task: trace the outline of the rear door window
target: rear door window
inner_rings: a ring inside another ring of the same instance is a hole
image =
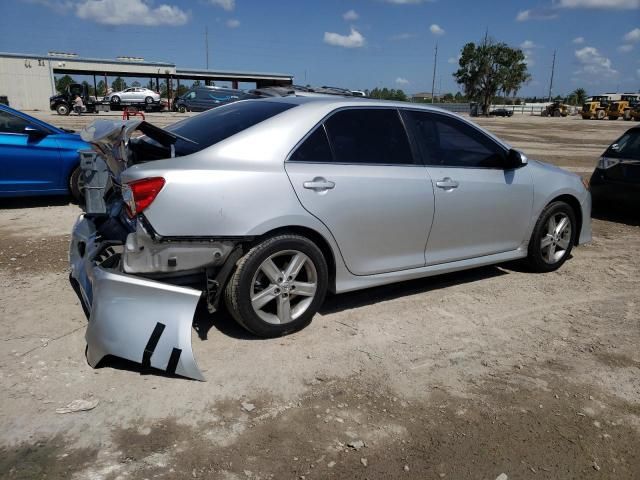
[[[332,154],[324,126],[320,125],[316,130],[311,133],[289,158],[290,161],[317,163],[323,163],[332,162],[333,160]]]
[[[415,163],[407,135],[398,111],[393,109],[359,108],[341,110],[332,115],[325,123],[325,125],[336,163],[356,164],[411,165]]]

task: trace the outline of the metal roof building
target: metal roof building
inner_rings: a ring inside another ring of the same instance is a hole
[[[54,52],[50,52],[46,55],[41,55],[0,52],[0,96],[7,96],[11,106],[23,110],[49,110],[49,97],[55,94],[55,75],[86,75],[93,78],[93,84],[100,80],[107,80],[114,77],[138,78],[153,81],[159,89],[160,81],[168,81],[171,86],[175,80],[177,86],[181,80],[222,81],[230,81],[236,89],[239,82],[255,83],[257,88],[276,85],[292,85],[293,76],[287,74],[194,69],[179,68],[174,63],[149,61],[136,57],[119,57],[114,60],[81,57],[75,54]]]

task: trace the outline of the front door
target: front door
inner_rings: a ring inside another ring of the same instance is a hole
[[[516,250],[525,239],[529,227],[533,201],[533,187],[530,174],[526,166],[516,169],[504,169],[507,150],[478,129],[452,116],[430,112],[408,111],[407,115],[434,186],[435,210],[433,223],[425,255],[427,266]]]
[[[286,170],[298,197],[305,209],[324,223],[334,236],[348,269],[357,276],[402,270],[425,266],[424,250],[431,225],[434,203],[432,186],[426,170],[412,154],[406,132],[396,109],[354,108],[339,110],[311,133],[286,162]]]
[[[49,135],[44,130],[40,135],[36,132],[29,134],[25,132],[25,128],[32,125],[25,119],[4,111],[0,111],[0,193],[21,192],[25,193],[54,190],[62,188],[61,167],[62,160],[59,153],[59,146],[54,135]],[[33,126],[38,129],[42,127]]]

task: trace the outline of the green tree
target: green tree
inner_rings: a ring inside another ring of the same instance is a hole
[[[97,94],[98,96],[102,96],[106,95],[106,85],[104,81],[105,80],[100,80],[97,84]]]
[[[482,110],[484,114],[488,113],[489,106],[498,92],[502,92],[506,95],[517,92],[525,82],[530,79],[522,50],[512,48],[504,43],[498,43],[486,38],[483,42],[477,45],[472,42],[466,44],[462,49],[459,64],[459,68],[453,75],[457,82],[464,87],[465,94],[471,100],[478,101],[482,106]]]
[[[56,90],[60,93],[65,93],[67,89],[68,86],[72,84],[77,83],[72,77],[68,75],[65,75],[55,80]]]
[[[87,87],[88,94],[91,96],[95,96],[95,90],[93,86],[89,84],[89,82],[85,80],[81,83],[86,87]]]
[[[141,83],[138,81],[136,80],[132,82],[131,86],[134,87],[141,87]]]
[[[442,100],[442,101],[447,103],[451,103],[453,102],[455,97],[454,96],[452,93],[447,93],[443,95]]]
[[[365,89],[366,96],[373,98],[379,99],[401,101],[407,101],[408,99],[406,94],[403,90],[399,89],[389,89],[385,87],[381,89],[377,88],[377,87],[370,91]]]
[[[575,102],[574,104],[577,105],[581,105],[585,102],[587,97],[587,93],[585,89],[583,88],[578,88],[572,92],[571,97],[573,97]]]
[[[123,90],[127,88],[127,84],[124,79],[118,76],[112,83],[111,86],[114,92],[118,92]]]

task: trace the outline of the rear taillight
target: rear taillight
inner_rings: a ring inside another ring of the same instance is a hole
[[[122,185],[122,196],[125,203],[128,215],[132,218],[136,215],[144,211],[154,200],[165,184],[165,179],[161,177],[151,177],[127,183]]]

